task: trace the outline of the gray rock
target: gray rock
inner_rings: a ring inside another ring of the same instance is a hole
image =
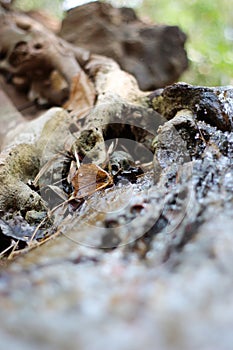
[[[114,8],[110,4],[98,2],[94,2],[69,10],[66,17],[63,21],[60,35],[66,40],[76,45],[91,51],[92,52],[110,57],[120,64],[121,68],[129,72],[135,76],[142,90],[152,90],[175,82],[187,67],[188,62],[184,46],[186,40],[186,36],[177,26],[156,25],[145,23],[137,17],[133,9],[127,8]]]

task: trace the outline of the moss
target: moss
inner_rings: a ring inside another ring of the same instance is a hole
[[[16,178],[22,181],[26,182],[30,179],[34,178],[39,170],[40,163],[36,148],[32,145],[26,144],[21,144],[13,148],[9,154],[6,160],[6,166],[10,174]]]

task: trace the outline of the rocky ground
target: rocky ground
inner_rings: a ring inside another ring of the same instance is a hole
[[[197,111],[204,106],[207,112],[198,116],[210,116],[208,101],[204,97],[198,108],[189,101],[190,110],[183,109],[158,129],[155,141],[154,170],[145,171],[133,181],[123,172],[113,187],[106,188],[88,197],[78,209],[70,211],[60,223],[55,238],[12,261],[3,260],[0,279],[1,307],[1,336],[3,347],[22,349],[91,349],[96,350],[108,347],[112,349],[180,349],[227,350],[232,348],[233,301],[232,292],[233,241],[232,230],[233,183],[232,166],[233,139],[231,131],[223,131],[214,126],[221,116],[212,119],[212,126],[204,120],[197,120]],[[217,96],[218,107],[225,108],[230,126],[232,120],[232,109],[231,90],[222,88],[221,93],[217,90],[198,88],[204,96],[213,99]],[[170,107],[167,96],[173,96],[169,86],[161,95],[150,97],[155,110],[162,106],[168,111]],[[190,90],[195,94],[197,88],[186,85],[177,85],[173,88],[177,97],[180,91],[186,99]],[[178,102],[187,109],[187,99]]]
[[[210,88],[178,83],[150,92],[142,92],[133,77],[120,69],[117,63],[103,56],[97,56],[64,41],[25,15],[8,13],[5,9],[0,11],[2,23],[0,40],[6,46],[0,60],[1,69],[9,70],[0,78],[1,88],[0,101],[4,108],[0,120],[8,134],[1,132],[0,181],[0,320],[1,348],[14,349],[99,350],[105,348],[120,350],[154,349],[159,350],[232,350],[233,300],[233,233],[233,87]],[[135,48],[136,53],[146,29],[130,10],[120,11],[94,4],[99,8],[98,15],[111,22],[105,25],[115,33],[115,27],[128,28],[131,38],[123,45],[124,37],[120,36],[117,48]],[[71,20],[79,13],[74,9],[60,33],[65,37]],[[33,101],[27,101],[28,96],[14,92],[13,86],[28,91]],[[138,43],[132,40],[135,28],[141,33]],[[9,31],[15,41],[15,46],[4,39]],[[26,121],[20,112],[32,108]],[[41,62],[47,63],[33,75],[31,67],[41,67]],[[186,65],[186,55],[180,63],[182,71]],[[180,41],[182,52],[185,38],[181,34]],[[5,80],[11,74],[11,84]],[[120,22],[113,21],[115,13]],[[169,67],[170,57],[165,55]],[[49,109],[49,105],[61,106]]]

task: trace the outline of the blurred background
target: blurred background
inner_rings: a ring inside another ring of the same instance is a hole
[[[133,7],[139,16],[154,23],[173,25],[177,25],[187,34],[188,38],[186,45],[189,61],[189,69],[181,76],[179,80],[196,85],[205,85],[209,86],[226,85],[233,85],[233,13],[232,8],[233,4],[233,0],[173,0],[106,0],[102,2],[108,2],[115,6],[122,6]],[[46,10],[61,19],[65,16],[65,11],[70,8],[86,3],[91,1],[75,0],[55,0],[51,1],[43,0],[15,0],[15,6],[23,10],[40,9]]]

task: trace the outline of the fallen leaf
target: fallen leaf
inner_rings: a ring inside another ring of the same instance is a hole
[[[103,189],[109,185],[113,184],[113,179],[108,173],[98,166],[94,164],[82,164],[76,172],[72,179],[72,183],[74,190],[73,197],[79,199],[92,194],[97,191]]]
[[[57,186],[52,185],[48,185],[49,188],[53,191],[62,199],[66,201],[67,200],[67,196],[65,192],[60,188]]]
[[[63,107],[71,111],[76,113],[78,117],[82,117],[85,114],[93,107],[95,100],[96,92],[93,84],[87,76],[83,71],[80,71],[78,75],[73,78],[69,100],[67,101]]]

